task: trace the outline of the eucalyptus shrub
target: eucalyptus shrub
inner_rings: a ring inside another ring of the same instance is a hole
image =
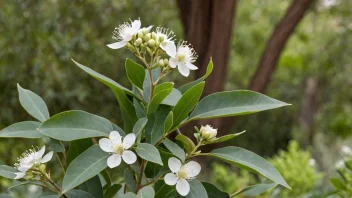
[[[46,151],[47,145],[40,148],[33,147],[20,156],[15,166],[0,165],[0,176],[25,181],[21,184],[35,184],[47,189],[42,197],[93,197],[97,198],[124,197],[220,197],[232,197],[247,191],[255,192],[257,188],[261,191],[279,185],[290,188],[277,170],[263,158],[247,150],[232,146],[221,148],[205,153],[200,150],[201,146],[227,141],[242,133],[230,134],[217,138],[217,130],[208,125],[195,128],[195,142],[181,132],[179,128],[195,120],[250,114],[289,105],[256,92],[244,90],[220,92],[209,95],[200,100],[206,79],[213,69],[213,63],[210,61],[205,75],[197,80],[176,88],[174,82],[164,82],[164,77],[177,69],[185,77],[189,76],[191,70],[198,69],[193,63],[197,60],[196,51],[184,41],[175,44],[174,33],[160,26],[153,32],[151,26],[142,29],[140,20],[135,20],[128,23],[124,23],[114,30],[112,38],[118,41],[107,46],[113,49],[127,48],[139,59],[140,64],[126,58],[125,67],[127,76],[132,85],[130,90],[112,80],[73,60],[78,67],[110,88],[117,100],[121,111],[123,122],[123,129],[103,117],[79,110],[67,111],[51,116],[45,103],[40,96],[18,85],[20,103],[27,112],[38,121],[27,121],[14,124],[2,130],[0,134],[0,138],[50,138],[53,145],[51,151]],[[209,157],[216,158],[266,177],[271,182],[248,187],[238,192],[230,194],[220,190],[213,184],[199,181],[196,177],[201,173],[202,167],[193,157]],[[63,157],[60,162],[62,170],[49,170],[52,157],[60,153]],[[54,181],[50,173],[62,171],[63,179]],[[177,133],[175,140],[169,138],[171,133]],[[69,142],[68,151],[63,145]]]

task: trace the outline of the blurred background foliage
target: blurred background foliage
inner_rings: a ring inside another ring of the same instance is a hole
[[[111,33],[116,26],[130,19],[141,18],[143,26],[151,25],[168,27],[176,33],[178,39],[182,39],[184,30],[176,1],[150,0],[146,1],[138,0],[99,1],[89,0],[62,1],[56,0],[39,1],[33,0],[0,0],[0,8],[0,129],[16,122],[33,119],[23,110],[19,102],[16,87],[16,83],[35,92],[44,98],[52,115],[65,110],[80,109],[103,116],[120,125],[122,124],[117,103],[109,89],[74,66],[72,58],[117,81],[126,87],[130,87],[124,71],[124,61],[125,57],[134,58],[128,50],[111,50],[104,45],[112,42]],[[352,123],[352,11],[352,2],[348,0],[315,0],[289,39],[281,55],[275,71],[265,92],[269,96],[293,104],[289,107],[242,117],[234,120],[235,125],[226,125],[226,133],[248,130],[245,134],[239,137],[229,144],[243,147],[272,160],[288,182],[295,190],[278,196],[296,197],[301,196],[318,197],[332,187],[329,183],[329,176],[336,174],[334,165],[341,157],[338,153],[342,144],[351,145]],[[291,0],[238,0],[230,43],[227,77],[218,80],[225,80],[225,90],[246,89],[256,68],[267,41],[275,27],[292,2]],[[219,164],[213,164],[214,172],[204,179],[213,180],[226,191],[233,192],[261,180],[249,173]],[[29,146],[38,144],[37,140],[0,139],[0,164],[13,164],[18,156]],[[173,74],[170,78],[179,86],[192,79]],[[311,176],[296,178],[300,167],[308,167],[304,170]],[[0,192],[12,184],[8,181],[0,178]],[[317,161],[313,171],[309,163],[310,155]],[[291,143],[287,152],[279,150],[287,150],[289,142],[294,139],[299,143]],[[314,169],[324,172],[324,177],[319,173]]]

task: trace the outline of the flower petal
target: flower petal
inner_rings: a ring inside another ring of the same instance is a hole
[[[107,46],[112,49],[118,49],[124,47],[127,43],[127,41],[119,41],[121,42],[117,42],[110,44],[107,45]]]
[[[171,173],[169,173],[164,176],[164,180],[166,184],[171,186],[176,184],[179,178],[175,175],[177,174]]]
[[[121,156],[117,154],[114,154],[110,156],[107,161],[107,165],[111,168],[113,168],[119,166],[121,162]]]
[[[133,34],[136,34],[137,33],[141,26],[141,22],[138,18],[138,20],[134,20],[132,23],[132,28]]]
[[[177,181],[176,188],[177,191],[180,195],[185,196],[189,193],[190,189],[190,186],[187,180],[183,179],[181,179]]]
[[[53,151],[51,151],[45,155],[44,156],[41,161],[41,163],[45,163],[51,160],[53,155]]]
[[[200,164],[194,161],[192,161],[188,162],[188,163],[184,165],[184,167],[187,173],[188,178],[186,179],[188,179],[192,178],[196,176],[200,173],[201,169],[201,168]]]
[[[42,157],[44,154],[45,150],[45,146],[43,146],[40,150],[36,152],[35,156],[35,160],[38,159],[42,158]]]
[[[129,133],[131,134],[126,135],[124,139],[123,140],[123,145],[124,149],[128,149],[135,143],[136,137],[134,133]]]
[[[190,69],[184,64],[182,63],[178,65],[178,69],[181,74],[186,77],[188,77],[190,73]]]
[[[13,179],[20,179],[24,177],[25,176],[25,172],[18,172],[13,174],[15,174],[17,176]]]
[[[112,141],[110,139],[106,138],[103,138],[99,140],[99,145],[102,150],[106,152],[113,152],[113,148]]]
[[[119,144],[123,141],[120,140],[122,139],[120,134],[116,131],[111,131],[109,135],[109,139],[111,140],[112,144]]]
[[[19,166],[18,169],[20,172],[25,172],[33,166],[33,164],[20,164],[20,168]]]
[[[189,62],[190,63],[186,63],[186,66],[191,70],[196,70],[199,68],[197,67],[193,64]]]
[[[178,61],[174,58],[171,57],[169,60],[169,64],[171,68],[176,68],[178,63]]]
[[[176,46],[173,41],[169,41],[167,42],[163,42],[160,44],[160,48],[161,48],[171,57],[175,57],[176,55]]]
[[[173,173],[177,173],[179,172],[182,165],[181,161],[174,157],[172,157],[168,159],[168,165],[170,169]]]
[[[134,152],[127,150],[125,150],[122,155],[123,160],[128,164],[132,164],[136,162],[137,158],[136,154]]]

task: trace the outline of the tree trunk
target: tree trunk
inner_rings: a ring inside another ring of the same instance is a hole
[[[194,72],[197,79],[204,75],[211,56],[214,63],[214,69],[212,74],[208,78],[204,90],[203,95],[206,95],[223,90],[226,77],[228,59],[229,55],[229,50],[231,42],[231,35],[233,27],[233,21],[236,3],[236,0],[178,0],[178,4],[180,11],[181,19],[184,26],[185,38],[194,48],[198,55],[196,65],[200,68]],[[206,122],[215,126],[216,127],[220,125],[220,120],[209,120],[204,122]]]
[[[274,72],[281,53],[288,39],[293,32],[297,25],[301,20],[308,9],[314,0],[294,0],[292,4],[288,9],[285,15],[282,19],[277,25],[270,38],[267,43],[267,45],[261,57],[260,61],[258,65],[255,73],[250,82],[249,89],[255,91],[263,93],[271,79],[272,75]]]

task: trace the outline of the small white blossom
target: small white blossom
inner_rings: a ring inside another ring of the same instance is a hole
[[[45,152],[45,146],[43,146],[40,150],[36,151],[37,150],[33,149],[28,150],[22,154],[20,158],[18,158],[18,162],[15,164],[15,168],[21,172],[14,173],[16,174],[16,177],[13,179],[18,179],[23,178],[28,170],[34,165],[39,165],[47,162],[50,161],[53,155],[53,151],[51,151],[48,153],[43,157],[43,156]]]
[[[341,148],[341,150],[342,154],[348,156],[352,156],[352,149],[348,146],[343,145]]]
[[[309,164],[311,167],[315,167],[316,165],[316,160],[312,158],[310,159],[309,160]]]
[[[191,161],[183,165],[182,165],[181,161],[176,158],[172,157],[168,159],[168,165],[172,173],[169,173],[165,175],[164,180],[167,185],[175,185],[176,183],[176,189],[177,191],[180,195],[185,196],[189,193],[190,189],[190,184],[189,186],[188,180],[194,179],[200,172],[201,171],[201,167],[198,162],[192,161]]]
[[[171,68],[175,68],[178,67],[179,72],[185,77],[189,76],[190,72],[190,70],[195,70],[199,69],[193,63],[197,60],[197,56],[193,48],[185,43],[186,42],[183,42],[179,44],[179,45],[176,50],[176,47],[174,43],[169,44],[174,46],[173,47],[169,47],[168,51],[165,52],[170,56],[169,64]]]
[[[339,169],[343,168],[345,163],[344,160],[339,160],[335,165],[336,170],[337,169]]]
[[[137,34],[141,26],[141,22],[138,18],[138,20],[134,20],[131,24],[127,23],[125,23],[121,25],[114,30],[112,38],[119,41],[111,44],[106,45],[110,48],[114,49],[118,49],[123,47],[132,39],[135,34]]]
[[[108,158],[107,163],[107,165],[111,168],[113,168],[119,166],[121,162],[121,158],[128,164],[132,164],[136,162],[137,158],[136,154],[128,149],[135,143],[136,138],[135,134],[131,133],[125,136],[123,140],[119,133],[117,131],[113,131],[109,133],[109,138],[103,138],[99,140],[99,145],[102,150],[106,152],[112,153],[112,155]]]
[[[215,129],[211,126],[209,125],[205,125],[207,126],[202,126],[200,130],[201,136],[202,137],[206,140],[211,140],[215,138],[217,134],[217,129]]]
[[[176,47],[173,40],[174,38],[174,33],[171,31],[165,28],[161,27],[157,27],[156,30],[156,38],[160,43],[159,47],[164,50],[167,54],[171,54],[176,51]]]

